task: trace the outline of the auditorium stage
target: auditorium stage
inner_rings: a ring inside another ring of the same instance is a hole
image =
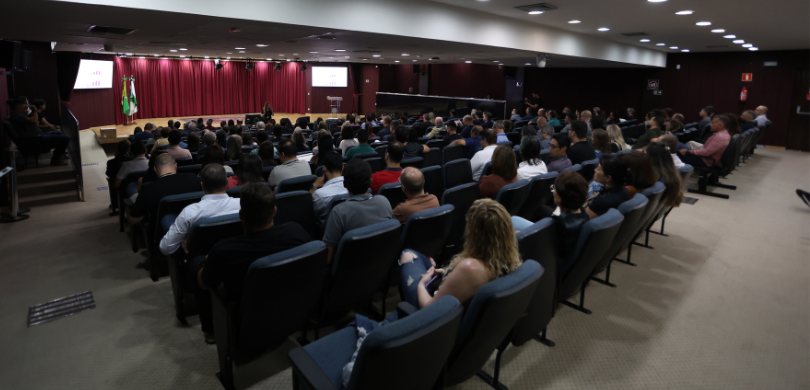
[[[80,130],[83,131],[94,131],[96,140],[102,145],[118,143],[120,140],[125,139],[134,133],[134,130],[137,126],[142,128],[148,123],[152,123],[156,126],[166,126],[169,120],[185,122],[197,119],[201,117],[206,121],[210,118],[214,120],[214,126],[218,127],[221,120],[243,120],[247,114],[215,115],[189,116],[184,116],[161,118],[139,118],[135,119],[136,124],[126,125],[113,125],[94,127]],[[319,117],[324,119],[331,118],[345,118],[347,114],[316,113],[318,114],[310,114],[310,120],[313,121]],[[296,119],[302,116],[301,114],[281,113],[275,113],[273,116],[277,123],[283,118],[287,118],[294,123]],[[100,133],[102,129],[115,128],[116,132],[116,137],[102,138]],[[77,118],[80,124],[82,118]]]

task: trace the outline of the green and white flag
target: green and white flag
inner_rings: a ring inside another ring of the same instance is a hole
[[[129,115],[133,115],[138,112],[138,105],[136,97],[134,82],[134,78],[131,77],[130,80],[131,81],[130,88],[130,93],[129,104],[130,108],[129,111]]]
[[[121,100],[122,110],[125,116],[129,116],[130,114],[130,106],[127,93],[127,82],[126,84],[127,79],[123,77],[122,81],[123,81],[122,95]]]

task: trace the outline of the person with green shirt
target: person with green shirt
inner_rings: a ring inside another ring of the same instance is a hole
[[[663,118],[659,117],[655,117],[650,120],[650,127],[645,134],[640,137],[632,147],[632,150],[643,150],[652,140],[661,136],[664,134],[663,130],[664,122]]]
[[[555,127],[562,125],[557,117],[557,113],[553,110],[549,110],[548,112],[547,110],[548,125]]]
[[[376,152],[368,143],[369,137],[369,130],[365,129],[360,129],[357,134],[357,138],[359,145],[355,146],[348,150],[345,156],[348,160],[359,154],[365,153]]]

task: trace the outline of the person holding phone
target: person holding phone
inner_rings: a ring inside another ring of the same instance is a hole
[[[416,251],[408,249],[404,250],[400,258],[401,272],[401,285],[404,289],[406,302],[423,309],[447,294],[453,296],[465,304],[486,284],[516,269],[522,264],[510,215],[500,203],[490,199],[478,199],[467,212],[467,222],[465,232],[465,246],[461,253],[453,257],[447,269],[438,268],[432,259]]]

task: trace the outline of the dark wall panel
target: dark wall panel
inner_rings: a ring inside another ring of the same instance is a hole
[[[25,71],[17,72],[12,76],[15,80],[8,80],[9,96],[13,94],[11,87],[16,88],[16,95],[25,95],[30,101],[39,98],[45,99],[47,106],[46,115],[50,123],[57,124],[61,122],[59,111],[59,102],[57,85],[56,56],[51,51],[50,42],[31,42],[23,41],[21,50],[27,50],[32,52],[31,66]]]
[[[485,98],[488,93],[492,94],[493,99],[500,100],[505,99],[506,85],[506,80],[500,67],[492,65],[474,64],[431,64],[430,69],[430,82],[429,93],[432,95],[475,98]]]

